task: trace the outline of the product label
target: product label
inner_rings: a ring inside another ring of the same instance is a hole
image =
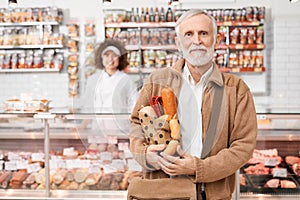
[[[32,153],[31,156],[33,162],[42,161],[44,160],[44,153]]]
[[[275,167],[277,162],[276,158],[265,158],[264,161],[264,165],[267,166]]]
[[[41,168],[39,163],[32,163],[34,164],[29,164],[27,168],[27,172],[30,173],[36,172],[40,171]]]
[[[4,165],[5,166],[4,169],[9,171],[12,170],[17,170],[17,162],[15,161],[8,161],[10,162],[5,162]]]
[[[110,152],[100,152],[100,160],[104,161],[107,160],[109,161],[112,160],[112,153]]]
[[[285,168],[274,168],[272,174],[273,172],[273,177],[277,177],[286,178],[287,176],[287,169]]]
[[[16,161],[17,169],[27,169],[28,165],[28,162],[24,160],[20,160],[22,161]]]

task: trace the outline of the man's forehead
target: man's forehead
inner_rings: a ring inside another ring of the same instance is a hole
[[[180,30],[191,29],[196,29],[201,28],[206,29],[208,30],[213,28],[211,19],[206,15],[204,14],[197,14],[199,15],[195,15],[186,19],[179,24],[179,28]]]

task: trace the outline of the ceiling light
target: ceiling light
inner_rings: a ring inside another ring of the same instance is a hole
[[[300,0],[289,0],[291,4],[292,3],[295,3],[299,1]]]
[[[174,6],[178,5],[179,4],[179,0],[171,0],[171,5]]]
[[[16,7],[17,5],[17,0],[8,0],[8,5],[11,7]]]
[[[103,0],[103,5],[108,6],[109,4],[110,6],[112,2],[110,1],[112,0]]]

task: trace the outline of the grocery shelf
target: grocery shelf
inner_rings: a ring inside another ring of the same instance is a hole
[[[261,24],[263,24],[259,21],[224,21],[222,22],[217,22],[217,26],[257,26]]]
[[[234,50],[234,49],[239,50],[262,50],[266,47],[265,46],[264,44],[231,44],[227,45],[225,44],[221,44],[219,45],[218,45],[217,49],[226,49],[228,48]]]
[[[149,28],[153,27],[154,28],[167,27],[174,28],[175,24],[175,22],[122,22],[118,23],[106,23],[105,26],[107,28],[138,28],[136,27],[145,28]]]
[[[53,69],[37,68],[30,68],[26,69],[0,69],[0,73],[47,73],[56,72],[60,72],[60,70],[58,69],[54,69],[53,67]]]
[[[43,25],[59,25],[59,22],[53,21],[49,22],[51,21],[47,22],[18,22],[20,23],[12,22],[4,22],[0,23],[0,26],[9,26],[13,27],[20,26],[28,26]]]
[[[49,49],[47,48],[51,49],[56,48],[54,49],[59,48],[64,48],[64,46],[62,45],[1,45],[0,48],[0,50],[18,49]]]

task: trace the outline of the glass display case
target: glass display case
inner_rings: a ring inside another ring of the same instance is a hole
[[[0,119],[0,199],[12,199],[53,198],[68,199],[77,198],[92,199],[96,198],[105,199],[126,199],[126,190],[131,178],[141,175],[141,168],[135,161],[130,153],[128,136],[130,115],[126,113],[98,113],[86,111],[74,112],[67,109],[51,109],[51,112],[37,113],[30,113],[18,112],[8,113],[1,110]],[[264,110],[257,113],[259,130],[256,149],[253,156],[245,166],[241,168],[237,174],[237,191],[232,199],[300,199],[300,178],[299,174],[300,158],[299,154],[300,148],[300,115],[295,111],[289,113],[277,112],[270,112],[273,110]]]

